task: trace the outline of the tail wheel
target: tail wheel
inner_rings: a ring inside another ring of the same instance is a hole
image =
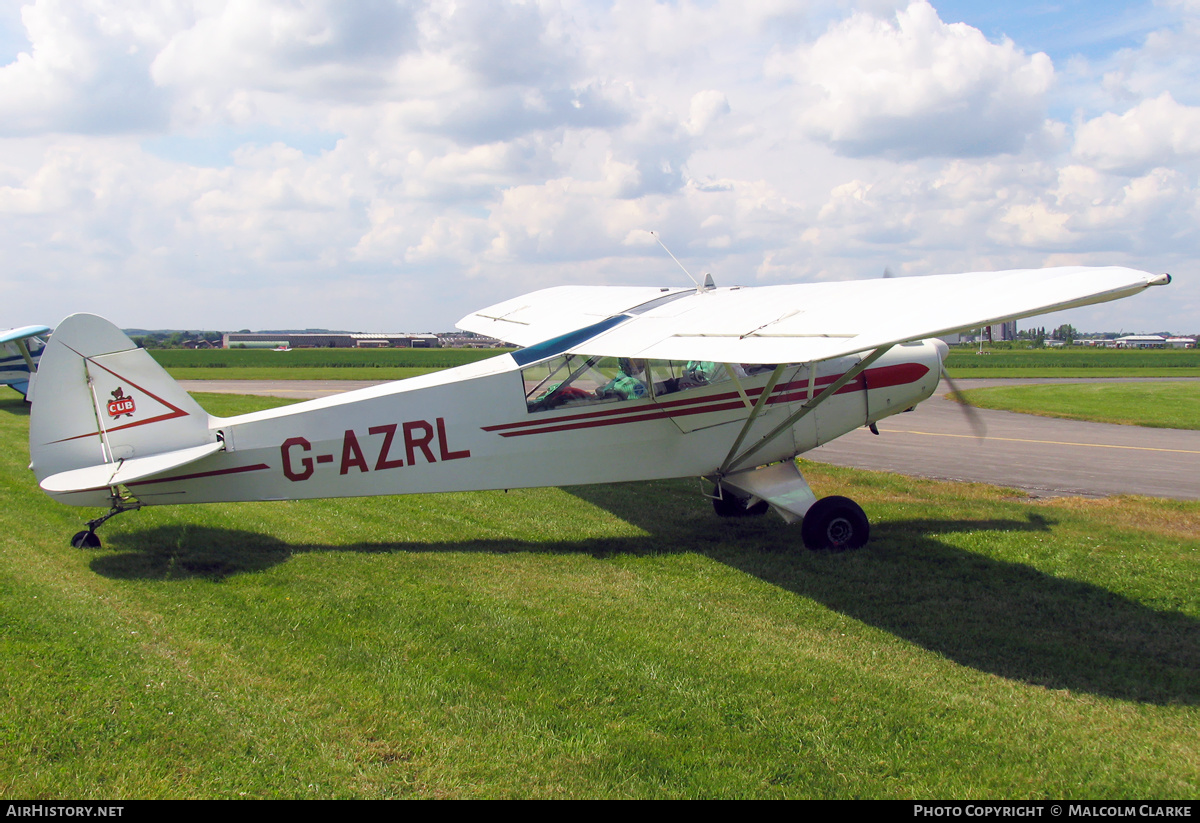
[[[93,549],[101,547],[101,541],[94,531],[89,529],[76,533],[71,540],[71,547],[79,549]]]
[[[860,506],[848,497],[830,496],[819,500],[811,506],[804,516],[801,526],[801,534],[804,545],[811,550],[829,549],[842,550],[862,548],[868,541],[870,529],[868,519]]]

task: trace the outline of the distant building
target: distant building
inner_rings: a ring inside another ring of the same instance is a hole
[[[479,348],[484,349],[501,347],[507,345],[498,339],[488,336],[470,332],[455,331],[442,333],[437,335],[441,342],[442,347],[453,348]]]
[[[1159,335],[1129,335],[1117,338],[1111,343],[1117,348],[1164,348],[1166,343],[1166,338]]]
[[[224,348],[276,348],[284,346],[297,348],[441,348],[441,342],[437,335],[431,334],[399,333],[271,333],[225,333],[221,342]]]
[[[1171,348],[1195,348],[1196,344],[1196,338],[1180,337],[1170,337],[1165,340],[1166,347]]]
[[[1011,341],[1017,339],[1016,320],[1004,323],[996,324],[984,328],[984,339],[992,342]]]

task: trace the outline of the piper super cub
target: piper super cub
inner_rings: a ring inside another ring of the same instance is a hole
[[[31,387],[30,464],[42,489],[65,504],[108,508],[71,539],[76,547],[99,547],[96,528],[115,514],[149,505],[383,495],[587,484],[693,476],[710,479],[716,513],[730,516],[773,509],[789,522],[802,521],[801,537],[809,548],[857,548],[868,540],[869,524],[860,506],[844,497],[816,498],[792,458],[855,429],[911,408],[936,391],[947,350],[939,335],[1047,312],[1123,298],[1171,278],[1124,268],[1061,268],[748,288],[703,286],[692,288],[560,287],[532,293],[468,315],[457,326],[525,347],[462,367],[289,406],[227,418],[211,417],[145,352],[108,321],[90,314],[73,314],[55,328]]]

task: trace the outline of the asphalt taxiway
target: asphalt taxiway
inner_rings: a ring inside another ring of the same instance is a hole
[[[944,398],[949,389],[944,382],[935,395],[912,411],[879,421],[879,437],[862,428],[803,455],[807,460],[937,479],[986,483],[1016,488],[1037,496],[1137,494],[1187,500],[1200,500],[1200,431],[1149,428],[1073,421],[981,409],[976,410],[986,430],[978,437],[959,404]],[[188,391],[265,395],[301,399],[321,397],[375,384],[369,381],[182,381]],[[1080,381],[1055,379],[1047,380],[956,380],[960,389],[1027,383],[1063,383]]]

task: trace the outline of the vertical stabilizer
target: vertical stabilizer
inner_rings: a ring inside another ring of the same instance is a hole
[[[30,455],[32,468],[40,482],[51,475],[197,447],[216,442],[216,434],[210,430],[210,417],[148,354],[108,321],[91,314],[75,314],[65,319],[56,329],[42,356],[31,389]]]

